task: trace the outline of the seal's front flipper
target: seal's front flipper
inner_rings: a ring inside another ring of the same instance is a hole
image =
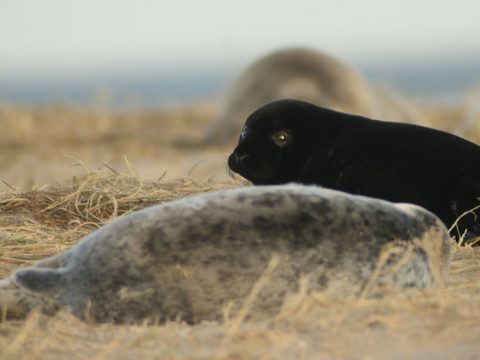
[[[61,285],[64,272],[56,269],[34,268],[28,268],[26,269],[17,271],[12,277],[12,281],[18,286],[35,293],[50,293],[56,291],[59,287]]]

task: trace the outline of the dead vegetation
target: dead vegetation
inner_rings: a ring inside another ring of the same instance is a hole
[[[202,181],[197,181],[185,178],[165,183],[161,178],[155,181],[143,181],[132,167],[128,175],[121,174],[106,164],[101,170],[87,173],[84,178],[74,180],[71,185],[51,187],[23,192],[7,191],[0,194],[0,239],[1,243],[0,254],[0,277],[5,277],[10,264],[15,266],[27,264],[32,261],[55,254],[69,247],[80,238],[118,217],[147,206],[194,194],[240,186],[241,182],[215,182],[208,178]]]
[[[213,118],[213,110],[207,107],[175,110],[171,112],[139,112],[128,115],[58,106],[43,108],[0,108],[2,130],[0,162],[2,186],[0,197],[0,279],[17,268],[65,250],[91,231],[118,217],[147,206],[192,194],[240,186],[245,184],[228,178],[224,162],[229,148],[190,148],[178,145],[177,139],[199,138]],[[261,323],[245,322],[250,303],[255,301],[255,290],[245,304],[242,314],[230,314],[223,323],[207,322],[192,326],[176,322],[155,326],[96,324],[84,323],[64,312],[48,317],[34,312],[24,321],[6,320],[0,310],[0,359],[126,359],[147,358],[170,359],[303,359],[475,359],[480,352],[480,253],[478,248],[462,247],[452,244],[453,256],[449,282],[444,288],[391,293],[380,299],[365,299],[352,296],[334,301],[320,293],[312,293],[299,281],[299,292],[288,296],[280,313]],[[432,107],[423,111],[437,121],[438,127],[448,130],[460,129],[462,122],[452,123],[451,119],[462,119],[467,110],[461,106],[455,108]],[[475,131],[480,113],[469,110],[477,120],[471,123],[463,135],[480,143],[480,132]],[[125,154],[134,166],[125,161]]]
[[[304,358],[339,359],[397,359],[426,358],[431,359],[474,358],[479,350],[478,339],[480,335],[480,253],[477,249],[452,245],[454,257],[448,286],[439,289],[417,290],[391,293],[381,299],[366,299],[353,296],[334,301],[320,293],[310,293],[301,279],[298,293],[288,296],[282,309],[276,316],[260,323],[244,322],[258,290],[254,288],[241,313],[228,316],[224,323],[206,322],[193,326],[175,322],[154,326],[95,324],[84,323],[65,312],[49,318],[34,311],[25,321],[1,320],[0,325],[0,359],[62,359],[66,357],[74,359],[128,359],[143,358],[188,359],[248,359],[264,358],[281,359]],[[23,192],[8,191],[0,194],[1,278],[17,267],[27,265],[33,261],[65,250],[89,232],[119,216],[149,205],[197,193],[240,186],[239,182],[194,181],[190,179],[144,181],[134,173],[120,174],[106,167],[99,171],[92,172],[68,185]]]
[[[26,190],[48,184],[52,185],[63,184],[76,176],[83,176],[86,167],[97,170],[107,162],[112,168],[125,169],[125,155],[133,163],[141,176],[148,179],[155,179],[161,176],[170,181],[182,177],[202,179],[215,175],[217,179],[228,179],[225,161],[229,149],[212,147],[200,149],[185,145],[199,140],[203,135],[207,124],[214,120],[215,112],[211,106],[200,106],[162,111],[134,111],[117,113],[57,105],[44,107],[21,108],[13,107],[0,108],[1,135],[0,140],[0,190],[6,190],[10,187],[21,190]]]

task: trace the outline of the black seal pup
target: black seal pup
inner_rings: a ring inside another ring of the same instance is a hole
[[[465,212],[479,205],[480,189],[480,147],[460,137],[437,130],[416,125],[381,121],[334,111],[305,102],[293,100],[282,100],[270,103],[262,107],[249,116],[242,130],[238,144],[228,160],[230,169],[256,184],[279,184],[293,182],[316,184],[346,192],[379,198],[395,202],[405,202],[419,205],[435,213],[449,228]],[[480,235],[480,210],[461,218],[454,234],[458,237],[468,230],[467,238]]]
[[[47,313],[66,306],[78,317],[101,321],[127,322],[153,318],[161,320],[180,318],[190,323],[205,320],[222,320],[224,308],[229,304],[232,315],[238,312],[260,277],[265,280],[249,314],[254,318],[275,314],[279,311],[286,294],[298,291],[299,277],[305,275],[312,291],[324,291],[334,296],[379,294],[379,287],[427,287],[442,283],[449,266],[449,240],[446,228],[436,216],[415,205],[399,205],[312,186],[285,185],[235,189],[194,196],[147,208],[119,219],[87,236],[70,250],[40,262],[34,267],[18,270],[9,278],[0,282],[0,308],[7,306],[20,312],[19,307],[42,305]]]

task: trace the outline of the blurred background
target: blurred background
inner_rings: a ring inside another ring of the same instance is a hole
[[[107,92],[116,106],[183,104],[217,97],[224,90],[233,76],[249,62],[275,49],[290,46],[308,46],[327,52],[347,62],[373,81],[388,83],[422,100],[454,102],[480,80],[480,2],[472,0],[440,2],[435,0],[390,2],[380,0],[348,1],[302,0],[294,2],[256,1],[229,2],[217,0],[191,1],[115,0],[90,0],[76,1],[54,0],[1,0],[0,23],[0,98],[3,103],[11,104],[62,101],[85,104],[99,91]]]
[[[165,171],[171,176],[225,174],[224,159],[230,149],[187,149],[178,145],[186,133],[201,133],[212,123],[234,80],[248,65],[270,52],[289,47],[306,47],[321,51],[349,65],[370,82],[394,89],[417,105],[435,111],[433,117],[442,118],[438,126],[476,141],[480,75],[480,2],[471,0],[440,2],[434,0],[391,2],[377,0],[351,1],[318,1],[300,0],[295,2],[257,1],[228,2],[217,0],[192,1],[112,0],[69,1],[65,0],[0,0],[0,125],[2,129],[0,165],[1,188],[26,188],[68,179],[79,162],[95,168],[105,163],[121,164],[124,155],[129,157],[146,177],[159,176]],[[445,117],[457,123],[445,126]]]

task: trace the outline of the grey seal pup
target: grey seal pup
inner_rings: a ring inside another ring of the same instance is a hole
[[[324,291],[334,296],[372,293],[385,287],[429,287],[442,282],[449,265],[449,241],[447,230],[434,215],[417,206],[397,204],[316,187],[289,184],[281,186],[249,187],[197,195],[147,208],[119,219],[88,235],[70,250],[42,261],[32,267],[18,270],[2,282],[0,289],[0,304],[28,308],[41,304],[45,312],[51,313],[60,308],[69,308],[75,316],[102,322],[133,322],[148,318],[155,318],[161,321],[174,318],[193,323],[203,320],[221,320],[224,308],[228,306],[233,314],[237,313],[256,282],[269,266],[271,271],[250,312],[252,319],[278,312],[286,294],[297,291],[302,274],[308,279],[310,291]],[[278,260],[272,269],[272,259]]]

